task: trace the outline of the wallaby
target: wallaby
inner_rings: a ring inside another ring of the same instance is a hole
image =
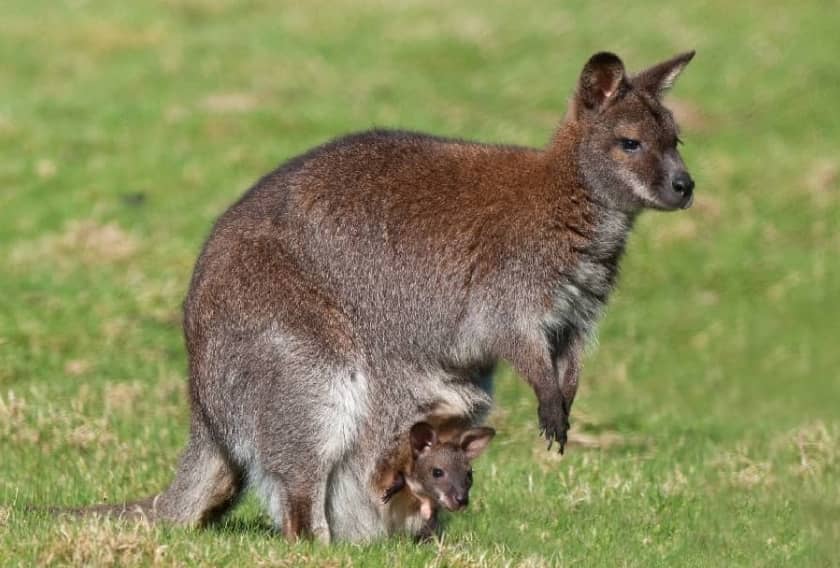
[[[580,372],[581,351],[612,291],[627,237],[641,209],[675,210],[691,206],[694,184],[679,155],[677,125],[661,98],[693,56],[690,51],[629,77],[617,55],[598,52],[585,64],[563,121],[544,148],[492,145],[404,132],[376,130],[337,139],[290,160],[260,180],[217,221],[197,262],[184,308],[192,415],[190,438],[171,486],[146,511],[150,517],[197,525],[218,517],[233,505],[246,483],[257,489],[274,521],[287,536],[366,540],[395,530],[384,517],[379,496],[370,487],[379,459],[389,451],[395,434],[418,422],[479,424],[491,405],[489,371],[498,360],[507,360],[531,386],[537,397],[539,426],[547,440],[563,449]],[[405,519],[406,526],[419,527],[416,519]]]
[[[495,430],[488,427],[472,428],[461,432],[449,440],[439,437],[437,430],[427,422],[415,423],[390,453],[381,460],[374,482],[374,490],[381,494],[383,503],[388,504],[398,495],[406,497],[401,507],[414,509],[426,523],[420,536],[425,537],[432,536],[437,528],[437,513],[441,507],[451,511],[459,511],[469,504],[469,494],[473,481],[472,461],[484,452],[495,434]]]

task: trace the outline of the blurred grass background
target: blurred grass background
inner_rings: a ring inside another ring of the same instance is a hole
[[[532,2],[353,1],[292,3],[196,0],[135,2],[6,0],[0,19],[0,543],[0,565],[65,564],[474,565],[837,565],[840,530],[840,119],[840,75],[836,1]],[[698,185],[696,206],[685,213],[644,215],[631,240],[622,278],[587,363],[573,418],[576,443],[561,460],[538,440],[534,396],[504,369],[498,378],[498,409],[491,421],[501,432],[478,468],[472,509],[450,518],[443,542],[419,546],[400,539],[368,546],[288,545],[268,530],[267,519],[251,499],[225,524],[205,531],[48,518],[23,511],[26,504],[78,505],[150,495],[167,484],[188,429],[180,309],[195,257],[214,219],[258,177],[294,154],[347,131],[390,126],[495,142],[543,145],[559,121],[582,65],[594,51],[613,50],[635,71],[692,47],[699,52],[668,99],[684,129],[683,155]]]

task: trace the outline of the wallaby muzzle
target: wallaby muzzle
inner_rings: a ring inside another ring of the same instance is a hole
[[[682,210],[690,207],[693,202],[693,194],[694,182],[689,173],[685,171],[681,171],[675,175],[672,181],[672,188],[679,194],[683,196],[683,201],[681,205]]]

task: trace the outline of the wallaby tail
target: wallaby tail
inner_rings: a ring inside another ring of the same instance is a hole
[[[27,511],[37,511],[44,512],[54,515],[66,515],[76,517],[101,517],[125,520],[155,522],[158,518],[157,506],[160,494],[146,499],[118,504],[100,504],[82,507],[27,507]]]
[[[190,440],[182,456],[173,482],[163,493],[146,499],[119,504],[100,504],[76,508],[49,507],[45,508],[29,507],[30,511],[43,511],[58,515],[64,514],[80,517],[97,516],[129,520],[153,522],[164,521],[182,525],[203,526],[218,519],[236,503],[242,492],[244,477],[240,469],[233,466],[219,446],[208,436],[202,435],[203,428],[193,428]]]

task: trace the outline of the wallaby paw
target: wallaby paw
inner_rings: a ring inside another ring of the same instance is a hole
[[[539,420],[541,433],[549,443],[547,449],[551,449],[552,445],[556,442],[559,446],[558,450],[561,455],[564,451],[567,440],[567,433],[570,426],[568,418],[568,413],[562,400],[558,400],[547,404],[541,402],[539,406]]]

